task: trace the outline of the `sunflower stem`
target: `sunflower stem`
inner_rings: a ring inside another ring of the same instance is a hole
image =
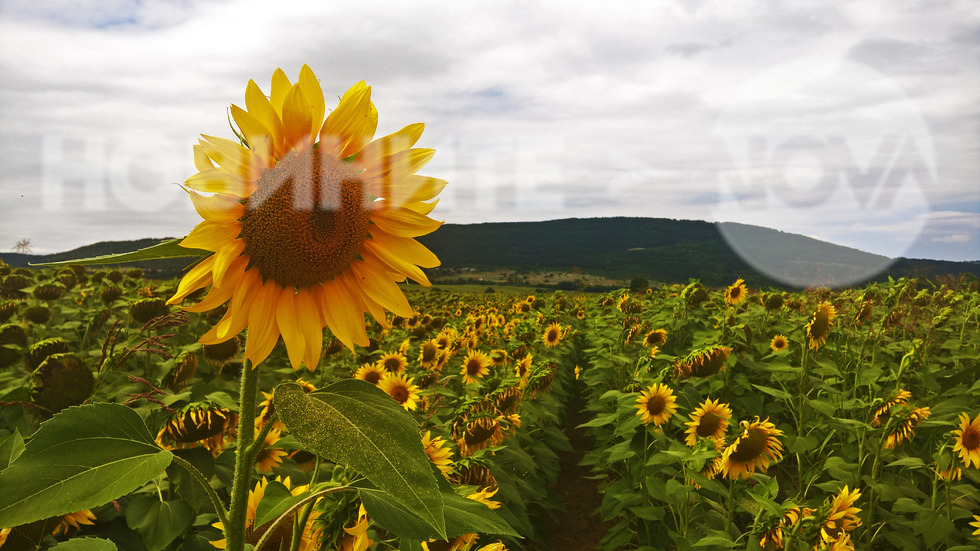
[[[208,495],[223,526],[228,526],[228,512],[225,508],[220,498],[213,487],[204,475],[189,462],[177,455],[173,455],[172,462],[186,470],[194,479],[198,481],[205,490]]]
[[[238,442],[228,524],[224,525],[228,551],[244,551],[247,516],[247,504],[253,466],[249,458],[255,432],[254,424],[255,416],[258,372],[247,358],[242,367],[238,430]]]

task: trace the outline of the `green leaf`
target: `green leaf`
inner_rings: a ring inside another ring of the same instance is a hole
[[[304,492],[294,497],[286,486],[279,482],[271,481],[266,486],[263,496],[256,509],[254,523],[255,526],[262,526],[278,517],[291,507],[306,498],[311,492]]]
[[[128,407],[116,404],[99,403],[67,408],[42,424],[22,453],[0,476],[0,527],[10,527],[99,506],[135,490],[162,472],[171,461],[172,453],[159,448],[139,415]]]
[[[907,457],[888,463],[885,467],[893,467],[897,466],[908,467],[922,467],[926,466],[922,459],[915,457]]]
[[[178,245],[183,239],[171,239],[146,248],[131,252],[98,256],[86,258],[53,262],[30,264],[32,266],[55,266],[76,264],[81,265],[103,265],[168,258],[201,257],[212,254],[212,252],[199,249],[185,248]]]
[[[165,548],[192,525],[196,515],[191,506],[183,500],[179,500],[162,502],[154,496],[143,495],[135,498],[126,506],[126,521],[130,528],[138,531],[148,551],[159,551]]]
[[[702,547],[711,546],[715,548],[731,548],[735,546],[735,544],[732,540],[730,535],[726,532],[718,530],[709,530],[708,535],[702,538],[693,544],[696,547]]]
[[[443,478],[440,486],[445,512],[446,538],[472,533],[519,536],[496,512],[482,503],[457,494]],[[357,484],[360,496],[371,519],[387,530],[402,537],[421,541],[444,537],[437,534],[413,512],[384,492],[364,483]]]
[[[13,433],[11,434],[0,443],[0,469],[3,469],[10,465],[24,451],[25,447],[23,438],[20,434],[19,430],[15,428]]]
[[[783,399],[790,399],[792,395],[782,390],[752,383],[752,386],[759,390],[776,398]]]
[[[274,406],[292,435],[310,451],[336,462],[343,463],[358,471],[381,490],[426,522],[444,540],[446,531],[443,500],[429,460],[422,447],[418,424],[401,406],[383,391],[365,381],[349,379],[308,394],[296,383],[284,383],[275,388]]]
[[[58,544],[50,549],[53,551],[116,551],[117,547],[112,541],[98,538],[74,538]]]

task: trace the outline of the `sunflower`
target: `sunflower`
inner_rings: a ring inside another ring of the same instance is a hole
[[[437,340],[431,339],[424,342],[421,346],[418,361],[422,368],[430,369],[436,366],[439,358],[440,346]]]
[[[468,384],[473,383],[487,375],[489,372],[488,365],[490,364],[490,360],[484,352],[477,350],[470,350],[464,360],[460,373],[463,377],[464,384]]]
[[[914,430],[921,422],[929,417],[931,413],[930,408],[926,407],[914,408],[907,412],[905,419],[899,424],[898,428],[889,434],[884,445],[885,449],[893,449],[906,439],[910,439],[914,434]]]
[[[492,490],[488,487],[484,487],[480,491],[466,495],[466,498],[482,503],[492,510],[500,508],[501,503],[490,499],[499,491],[499,487]]]
[[[960,413],[959,418],[960,422],[959,429],[953,431],[955,442],[953,451],[958,452],[961,460],[968,468],[971,464],[980,469],[980,413],[971,422],[968,413]]]
[[[814,510],[804,507],[791,507],[785,511],[775,524],[771,526],[765,531],[760,539],[760,547],[763,549],[784,549],[784,532],[798,524],[802,518],[812,516]]]
[[[419,398],[419,387],[414,384],[414,379],[406,377],[408,375],[386,372],[381,378],[377,386],[391,396],[406,410],[411,411],[417,409]]]
[[[343,526],[345,534],[340,539],[338,543],[338,551],[366,551],[375,542],[367,536],[367,532],[369,525],[369,520],[363,504],[359,504],[358,513],[352,527]]]
[[[771,350],[776,353],[781,352],[787,350],[789,346],[789,341],[784,335],[778,334],[771,339],[770,346]]]
[[[655,329],[647,333],[644,338],[643,345],[648,348],[657,347],[661,347],[667,342],[667,332],[663,329]]]
[[[269,480],[261,477],[253,489],[249,491],[247,505],[245,529],[245,541],[254,546],[269,528],[272,521],[258,527],[253,526],[258,505],[262,499]],[[303,551],[313,551],[318,548],[318,543],[320,535],[315,527],[319,522],[320,512],[314,508],[311,513],[302,533],[299,549]],[[267,541],[271,549],[289,548],[292,538],[292,521],[281,523]],[[277,476],[274,480],[283,484],[290,492],[294,496],[300,495],[310,489],[305,484],[293,488],[289,477],[282,479]],[[217,541],[210,542],[215,548],[226,549],[227,544],[225,538]],[[219,521],[211,525],[224,531],[224,524]]]
[[[980,515],[973,515],[974,522],[969,523],[971,526],[976,528],[972,535],[977,536],[978,540],[980,540]]]
[[[836,315],[836,311],[833,305],[823,302],[818,307],[812,319],[805,327],[807,336],[809,340],[809,349],[816,350],[825,343],[834,319]]]
[[[584,320],[586,316],[585,311],[582,309],[578,309],[575,314],[576,319],[580,321]]]
[[[402,373],[405,369],[407,365],[407,359],[402,352],[391,352],[383,355],[378,361],[378,365],[390,373]]]
[[[85,510],[67,514],[62,516],[52,533],[55,536],[66,535],[71,527],[81,531],[83,525],[93,526],[96,519],[95,514],[90,510]]]
[[[717,373],[724,369],[727,360],[731,351],[731,347],[721,346],[720,345],[702,349],[698,349],[694,351],[682,360],[678,360],[675,364],[675,373],[679,378],[684,379],[694,377],[706,377]]]
[[[172,415],[160,430],[156,439],[157,444],[166,449],[180,449],[193,448],[199,445],[212,452],[215,457],[220,454],[224,447],[235,438],[238,415],[225,408],[206,403],[201,403],[188,406]]]
[[[246,110],[232,104],[230,112],[241,131],[242,142],[207,136],[193,150],[198,173],[185,181],[190,198],[203,221],[181,242],[181,246],[214,252],[185,274],[169,304],[176,304],[196,290],[212,286],[201,302],[185,309],[202,313],[228,302],[228,310],[218,323],[199,340],[206,345],[226,341],[249,328],[244,357],[256,365],[268,357],[282,335],[292,368],[314,368],[320,359],[324,326],[348,347],[368,344],[363,315],[367,312],[387,329],[386,309],[407,318],[415,315],[396,283],[408,277],[428,287],[429,283],[420,267],[438,267],[438,258],[413,238],[435,231],[441,224],[428,218],[446,181],[415,174],[432,158],[433,150],[412,147],[421,136],[423,124],[412,124],[386,137],[373,140],[378,118],[370,97],[371,89],[362,81],[351,87],[325,119],[326,106],[319,82],[310,67],[303,65],[297,84],[291,84],[282,69],[274,71],[270,98],[251,80],[245,91]]]
[[[559,344],[562,338],[562,326],[557,323],[551,323],[546,329],[543,335],[542,340],[546,346],[553,348]]]
[[[431,432],[427,431],[422,437],[422,444],[425,451],[431,462],[447,477],[454,467],[454,463],[451,458],[452,454],[451,450],[446,446],[447,442],[443,437],[431,437]]]
[[[384,368],[376,363],[365,363],[355,371],[353,376],[357,379],[364,380],[370,383],[377,385],[381,379],[387,372]]]
[[[743,432],[735,441],[724,450],[718,466],[721,473],[730,479],[747,478],[757,469],[764,470],[768,469],[770,462],[782,458],[782,446],[777,437],[782,436],[783,432],[776,428],[768,419],[760,422],[757,416],[754,422],[742,421]]]
[[[274,446],[281,438],[281,430],[274,428],[267,433],[261,449],[256,455],[254,463],[259,473],[267,473],[281,465],[283,460],[289,453],[288,451]]]
[[[862,494],[857,489],[849,490],[848,486],[844,486],[840,493],[830,500],[827,515],[820,528],[821,543],[828,544],[842,540],[846,533],[861,525],[861,520],[856,515],[862,510],[853,505]]]
[[[533,355],[530,353],[526,353],[515,366],[515,375],[519,378],[525,378],[529,375],[532,365],[533,359]]]
[[[645,425],[653,422],[654,426],[658,427],[667,422],[677,409],[676,402],[676,397],[668,386],[661,383],[650,386],[647,390],[641,392],[641,395],[636,399],[637,416],[641,416],[641,420]]]
[[[716,449],[720,452],[723,442],[732,414],[730,407],[726,404],[708,398],[690,414],[691,421],[684,424],[689,427],[685,432],[687,436],[685,442],[688,446],[693,447],[697,444],[698,438],[709,438],[714,441]]]
[[[906,405],[912,394],[908,391],[899,389],[893,397],[885,402],[875,410],[872,420],[872,427],[878,427],[887,423],[891,407],[899,405]]]
[[[725,301],[729,306],[734,306],[744,300],[748,293],[746,287],[742,278],[738,278],[733,284],[726,289],[725,296]]]

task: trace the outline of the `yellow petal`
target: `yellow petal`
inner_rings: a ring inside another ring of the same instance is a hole
[[[271,85],[271,94],[270,103],[279,117],[282,118],[282,108],[287,94],[292,87],[290,81],[281,68],[277,68],[272,76]]]
[[[411,317],[415,314],[404,295],[394,282],[379,275],[376,267],[369,267],[364,264],[355,262],[351,264],[355,275],[357,285],[364,290],[370,299],[397,315],[404,317]]]
[[[206,193],[218,193],[241,198],[248,197],[255,189],[255,183],[243,181],[241,177],[220,167],[203,170],[184,181],[187,187]]]
[[[361,174],[361,178],[367,181],[378,179],[389,175],[398,176],[406,176],[415,173],[429,162],[435,153],[435,149],[423,148],[415,148],[395,153],[386,157],[384,161],[365,166],[365,170]]]
[[[372,139],[377,126],[377,112],[370,99],[370,88],[362,81],[353,86],[343,95],[338,106],[327,117],[319,133],[321,142],[327,144],[329,148],[324,150],[324,154],[331,154],[344,158],[363,149]]]
[[[194,163],[198,171],[203,171],[214,167],[213,163],[199,144],[195,144],[193,147]]]
[[[268,357],[278,341],[279,334],[276,316],[277,305],[282,289],[280,285],[270,282],[257,285],[256,295],[248,314],[248,336],[246,342],[245,357],[252,361],[253,365],[257,365]]]
[[[366,347],[368,341],[364,325],[363,311],[356,307],[349,288],[343,283],[343,276],[339,276],[333,280],[313,290],[319,292],[320,309],[328,326],[335,337],[352,351],[354,343]]]
[[[276,307],[276,320],[279,332],[282,336],[290,363],[294,371],[299,369],[305,352],[305,342],[303,332],[298,322],[295,310],[295,291],[293,287],[287,287],[280,294]]]
[[[318,131],[321,127],[324,119],[325,109],[325,104],[322,90],[319,81],[310,67],[304,64],[300,71],[298,83],[302,89],[304,96],[309,103],[309,107],[311,116],[312,128],[310,136],[311,143],[316,139]]]
[[[248,326],[250,309],[256,295],[255,289],[261,284],[261,278],[255,269],[243,273],[242,277],[238,278],[241,282],[234,290],[225,315],[212,330],[216,342],[223,342],[240,333]],[[202,337],[201,342],[205,342]]]
[[[414,239],[395,236],[382,231],[378,228],[372,228],[371,233],[371,240],[376,241],[380,247],[395,254],[400,258],[424,268],[432,268],[442,265],[437,256],[424,246]]]
[[[294,85],[285,97],[282,108],[282,116],[284,132],[285,149],[294,148],[299,151],[307,149],[312,143],[310,137],[312,133],[312,121],[309,104],[299,85]]]
[[[239,219],[244,214],[245,208],[238,200],[228,196],[222,195],[215,195],[205,196],[188,189],[187,191],[195,209],[202,218],[215,222],[228,222]]]
[[[179,283],[176,293],[166,302],[171,305],[176,304],[183,300],[189,294],[205,286],[210,285],[212,281],[211,270],[213,262],[213,255],[204,259],[188,271]]]
[[[223,138],[203,135],[204,139],[198,141],[209,157],[230,173],[238,175],[245,181],[255,181],[262,170],[254,160],[252,152],[237,142]]]
[[[386,250],[378,246],[373,240],[370,239],[364,242],[364,247],[361,252],[362,257],[369,254],[375,260],[393,273],[409,277],[423,286],[430,286],[431,284],[422,270],[417,266],[400,258],[395,252]]]
[[[205,220],[196,226],[180,243],[184,248],[196,248],[216,252],[220,250],[237,237],[241,230],[241,225],[236,222],[230,223],[218,223]]]
[[[438,199],[427,203],[425,202],[419,202],[407,203],[402,206],[415,212],[423,216],[427,216],[438,204],[440,200]]]
[[[306,348],[303,361],[310,371],[315,370],[322,354],[323,336],[321,316],[318,305],[311,290],[305,287],[300,289],[295,299],[295,310],[298,324],[302,331]]]
[[[246,99],[246,107],[250,115],[263,124],[265,128],[269,130],[270,134],[272,153],[274,157],[280,157],[282,150],[282,124],[280,116],[272,105],[269,100],[254,81],[250,80],[246,90],[245,101]]]
[[[388,199],[392,205],[401,206],[407,203],[431,200],[443,190],[447,184],[446,180],[418,175],[405,175],[397,177],[389,175],[369,180],[362,178],[365,183],[365,191],[372,196]]]
[[[384,164],[389,156],[411,149],[420,138],[424,129],[424,123],[416,123],[407,126],[396,132],[373,141],[362,149],[352,166],[357,169],[365,169],[375,165]]]
[[[244,240],[240,239],[234,239],[229,245],[216,252],[214,256],[215,260],[212,272],[213,274],[214,285],[222,286],[224,277],[231,264],[235,259],[240,258],[245,246]]]
[[[372,211],[371,220],[384,231],[395,236],[406,237],[415,237],[428,234],[436,230],[442,223],[428,218],[410,209],[399,207],[382,208]]]
[[[242,133],[250,150],[261,168],[266,169],[272,165],[275,155],[271,131],[258,119],[234,104],[230,108],[231,114]]]

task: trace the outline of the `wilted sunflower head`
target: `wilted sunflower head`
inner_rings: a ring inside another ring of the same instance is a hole
[[[678,360],[675,364],[675,373],[679,378],[683,379],[695,377],[706,377],[717,373],[724,369],[727,360],[731,351],[730,347],[717,345],[716,346],[695,350],[682,360]]]
[[[319,80],[308,66],[303,67],[295,84],[278,68],[272,76],[271,95],[267,95],[251,80],[245,90],[245,109],[233,104],[229,111],[241,134],[240,142],[205,135],[193,149],[197,174],[185,181],[192,203],[204,219],[180,244],[213,252],[186,274],[169,304],[176,304],[195,290],[211,286],[207,296],[189,311],[206,311],[228,302],[228,311],[200,342],[215,345],[249,328],[244,357],[255,365],[267,358],[281,336],[293,369],[303,364],[312,370],[320,359],[324,326],[349,348],[368,345],[362,314],[369,313],[381,326],[388,328],[385,309],[408,319],[415,315],[396,283],[407,278],[430,285],[420,267],[437,267],[438,259],[413,238],[432,232],[441,224],[428,218],[446,181],[415,174],[432,158],[433,150],[414,148],[424,127],[414,123],[384,138],[373,140],[379,117],[371,99],[371,90],[363,81],[352,86],[328,114]]]
[[[202,446],[216,456],[235,438],[238,415],[225,408],[206,402],[189,405],[173,414],[159,431],[156,441],[164,449],[182,449]]]
[[[31,395],[34,402],[52,413],[56,413],[68,407],[82,404],[92,394],[95,384],[95,379],[92,372],[81,359],[70,353],[59,353],[48,356],[33,373],[31,377]]]
[[[823,301],[818,307],[812,319],[806,326],[806,333],[809,340],[809,348],[814,351],[824,344],[832,326],[836,313],[834,306]]]

